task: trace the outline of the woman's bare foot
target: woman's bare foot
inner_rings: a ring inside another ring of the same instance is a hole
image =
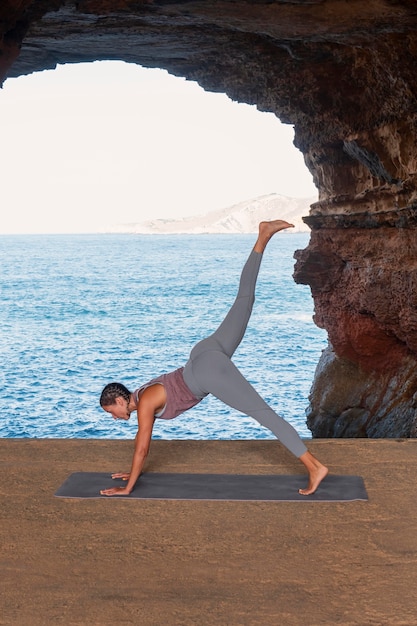
[[[319,462],[311,453],[307,451],[300,458],[300,460],[305,466],[308,471],[309,477],[309,483],[307,489],[299,489],[299,493],[302,495],[310,495],[315,492],[322,481],[328,474],[328,468]]]
[[[259,231],[258,238],[253,249],[257,252],[262,253],[271,237],[278,232],[285,229],[294,227],[294,225],[283,220],[279,220],[268,221],[264,221],[259,224]]]

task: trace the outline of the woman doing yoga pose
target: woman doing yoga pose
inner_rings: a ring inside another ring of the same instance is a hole
[[[132,491],[142,471],[149,450],[155,418],[171,419],[200,402],[206,395],[211,394],[230,406],[252,417],[273,432],[283,445],[303,463],[309,474],[308,488],[298,490],[303,495],[313,494],[329,471],[308,450],[293,427],[271,409],[231,361],[231,357],[243,338],[253,307],[256,282],[264,250],[268,242],[274,234],[293,225],[281,220],[260,223],[258,238],[242,271],[237,297],[226,317],[215,332],[195,345],[185,366],[150,381],[132,393],[121,383],[110,383],[103,389],[100,399],[101,407],[116,419],[128,420],[132,412],[137,411],[138,425],[132,464],[130,473],[114,473],[111,478],[121,478],[127,481],[126,486],[101,490],[101,494],[106,496],[127,495]]]

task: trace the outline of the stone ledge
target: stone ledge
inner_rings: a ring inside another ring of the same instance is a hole
[[[349,228],[362,229],[372,229],[385,227],[396,228],[413,228],[417,227],[417,205],[413,205],[399,209],[375,212],[370,212],[366,211],[354,213],[329,214],[325,215],[315,214],[303,217],[303,221],[313,230],[326,229],[345,229]]]
[[[0,624],[131,625],[263,625],[313,625],[414,624],[415,606],[413,594],[403,592],[416,576],[417,544],[414,528],[417,511],[415,479],[417,467],[417,440],[309,440],[309,448],[329,465],[332,472],[363,475],[370,502],[333,503],[182,502],[178,501],[63,500],[52,497],[55,490],[72,471],[115,471],[129,468],[132,442],[116,440],[49,440],[1,439],[0,444],[0,464],[3,470],[1,515],[2,545],[2,587]],[[153,471],[300,473],[300,465],[278,442],[258,441],[153,441],[147,469]]]

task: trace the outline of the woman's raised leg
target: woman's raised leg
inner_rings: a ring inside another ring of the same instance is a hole
[[[243,268],[240,279],[238,293],[236,298],[232,306],[224,319],[217,329],[210,337],[218,343],[225,354],[230,357],[232,356],[242,340],[244,335],[251,315],[255,297],[255,289],[258,275],[263,253],[267,244],[274,234],[282,230],[293,227],[293,225],[283,220],[275,220],[268,222],[261,222],[259,226],[258,238]]]
[[[244,336],[251,314],[255,297],[255,290],[257,278],[262,258],[262,254],[268,242],[275,233],[294,226],[284,220],[275,220],[270,222],[261,222],[259,226],[258,237],[252,250],[242,270],[237,297],[224,319],[214,333],[197,343],[191,351],[189,359],[184,368],[183,375],[185,382],[195,396],[203,398],[206,394],[199,386],[193,374],[193,362],[199,355],[208,351],[218,350],[231,358]]]

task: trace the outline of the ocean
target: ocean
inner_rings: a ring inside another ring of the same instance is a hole
[[[255,240],[255,235],[100,235],[0,235],[1,403],[0,436],[4,438],[134,438],[137,425],[135,413],[128,423],[115,421],[100,408],[98,401],[102,387],[109,381],[121,381],[132,390],[153,377],[185,364],[192,345],[213,331],[224,317],[236,294],[240,272]],[[325,332],[317,328],[312,321],[313,305],[309,288],[293,282],[294,251],[308,245],[308,233],[280,233],[272,239],[265,253],[258,281],[254,311],[245,337],[233,361],[271,406],[294,426],[302,438],[312,436],[305,423],[305,412],[316,365],[327,341]],[[210,395],[194,408],[174,420],[156,420],[153,439],[268,439],[274,436],[252,419],[230,409]]]

